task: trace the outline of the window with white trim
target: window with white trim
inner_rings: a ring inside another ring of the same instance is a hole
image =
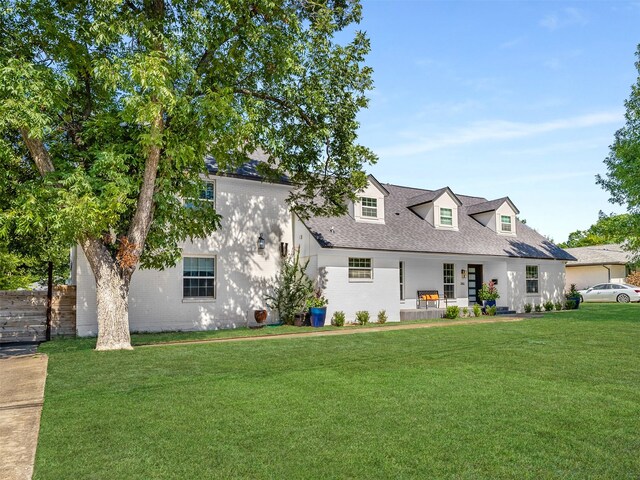
[[[440,208],[440,225],[447,226],[453,226],[453,210],[450,208]]]
[[[199,200],[206,202],[215,208],[215,182],[211,180],[212,181],[205,181],[202,190],[200,191]],[[189,198],[184,203],[186,208],[196,208],[196,206]]]
[[[404,269],[404,262],[400,260],[399,265],[399,278],[400,296],[400,300],[404,300],[405,299],[405,295],[404,274],[405,274]]]
[[[443,293],[447,299],[451,299],[455,298],[455,265],[452,263],[443,263]]]
[[[371,258],[351,258],[351,256],[348,260],[348,266],[349,264],[348,272],[349,280],[371,280],[373,275],[372,264]]]
[[[215,269],[216,261],[215,257],[183,257],[183,298],[215,298]]]
[[[501,215],[500,220],[501,218],[501,231],[504,232],[512,232],[512,217],[507,215]]]
[[[539,293],[539,277],[538,266],[534,265],[526,265],[526,294],[535,294]]]
[[[378,218],[378,213],[377,198],[361,197],[360,201],[361,203],[361,216],[369,218]]]

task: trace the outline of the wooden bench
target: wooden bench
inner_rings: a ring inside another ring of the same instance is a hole
[[[430,306],[435,306],[436,308],[440,308],[440,301],[443,300],[445,301],[445,307],[447,303],[447,299],[439,294],[439,291],[435,290],[424,290],[422,291],[418,290],[416,298],[416,307],[421,309],[421,305],[424,301],[425,308],[428,308]]]

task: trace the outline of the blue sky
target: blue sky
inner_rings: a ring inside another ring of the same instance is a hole
[[[595,174],[606,172],[603,163],[616,130],[624,124],[624,104],[637,77],[635,51],[640,39],[640,2],[479,1],[363,0],[363,21],[358,28],[367,32],[373,48],[366,63],[374,68],[375,89],[370,93],[370,108],[360,114],[360,141],[379,155],[379,163],[368,170],[381,182],[432,189],[448,186],[456,193],[496,198],[509,195],[529,225],[560,243],[575,229],[586,229],[597,220],[598,211],[622,213],[625,208],[608,203],[608,194],[595,184]]]

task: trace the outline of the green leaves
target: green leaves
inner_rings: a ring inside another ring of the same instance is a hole
[[[288,177],[294,185],[289,204],[302,216],[343,213],[346,200],[367,184],[363,166],[376,160],[371,150],[357,144],[357,112],[367,106],[366,91],[372,88],[371,70],[362,64],[370,46],[365,34],[357,31],[351,43],[336,44],[334,34],[360,19],[361,9],[357,1],[329,0],[302,2],[295,0],[172,1],[108,0],[56,2],[41,0],[9,0],[8,7],[0,11],[0,24],[5,42],[0,48],[0,162],[9,169],[0,181],[2,223],[25,237],[46,234],[56,245],[67,247],[86,237],[109,239],[127,235],[132,227],[150,151],[161,152],[155,183],[151,223],[142,259],[143,266],[165,267],[179,258],[179,244],[187,239],[207,236],[221,225],[215,209],[184,209],[181,198],[192,198],[205,171],[204,155],[213,154],[221,170],[234,169],[246,160],[246,156],[260,147],[271,155],[259,169],[270,181]],[[56,171],[40,179],[19,133],[24,126],[51,158]]]

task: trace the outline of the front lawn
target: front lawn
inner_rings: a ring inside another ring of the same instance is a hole
[[[206,478],[639,478],[640,470],[640,305],[587,305],[576,311],[545,314],[544,318],[518,322],[382,332],[354,335],[140,348],[121,352],[96,352],[87,348],[71,348],[72,341],[49,342],[41,347],[50,357],[35,474],[35,479],[95,478],[99,479]]]

